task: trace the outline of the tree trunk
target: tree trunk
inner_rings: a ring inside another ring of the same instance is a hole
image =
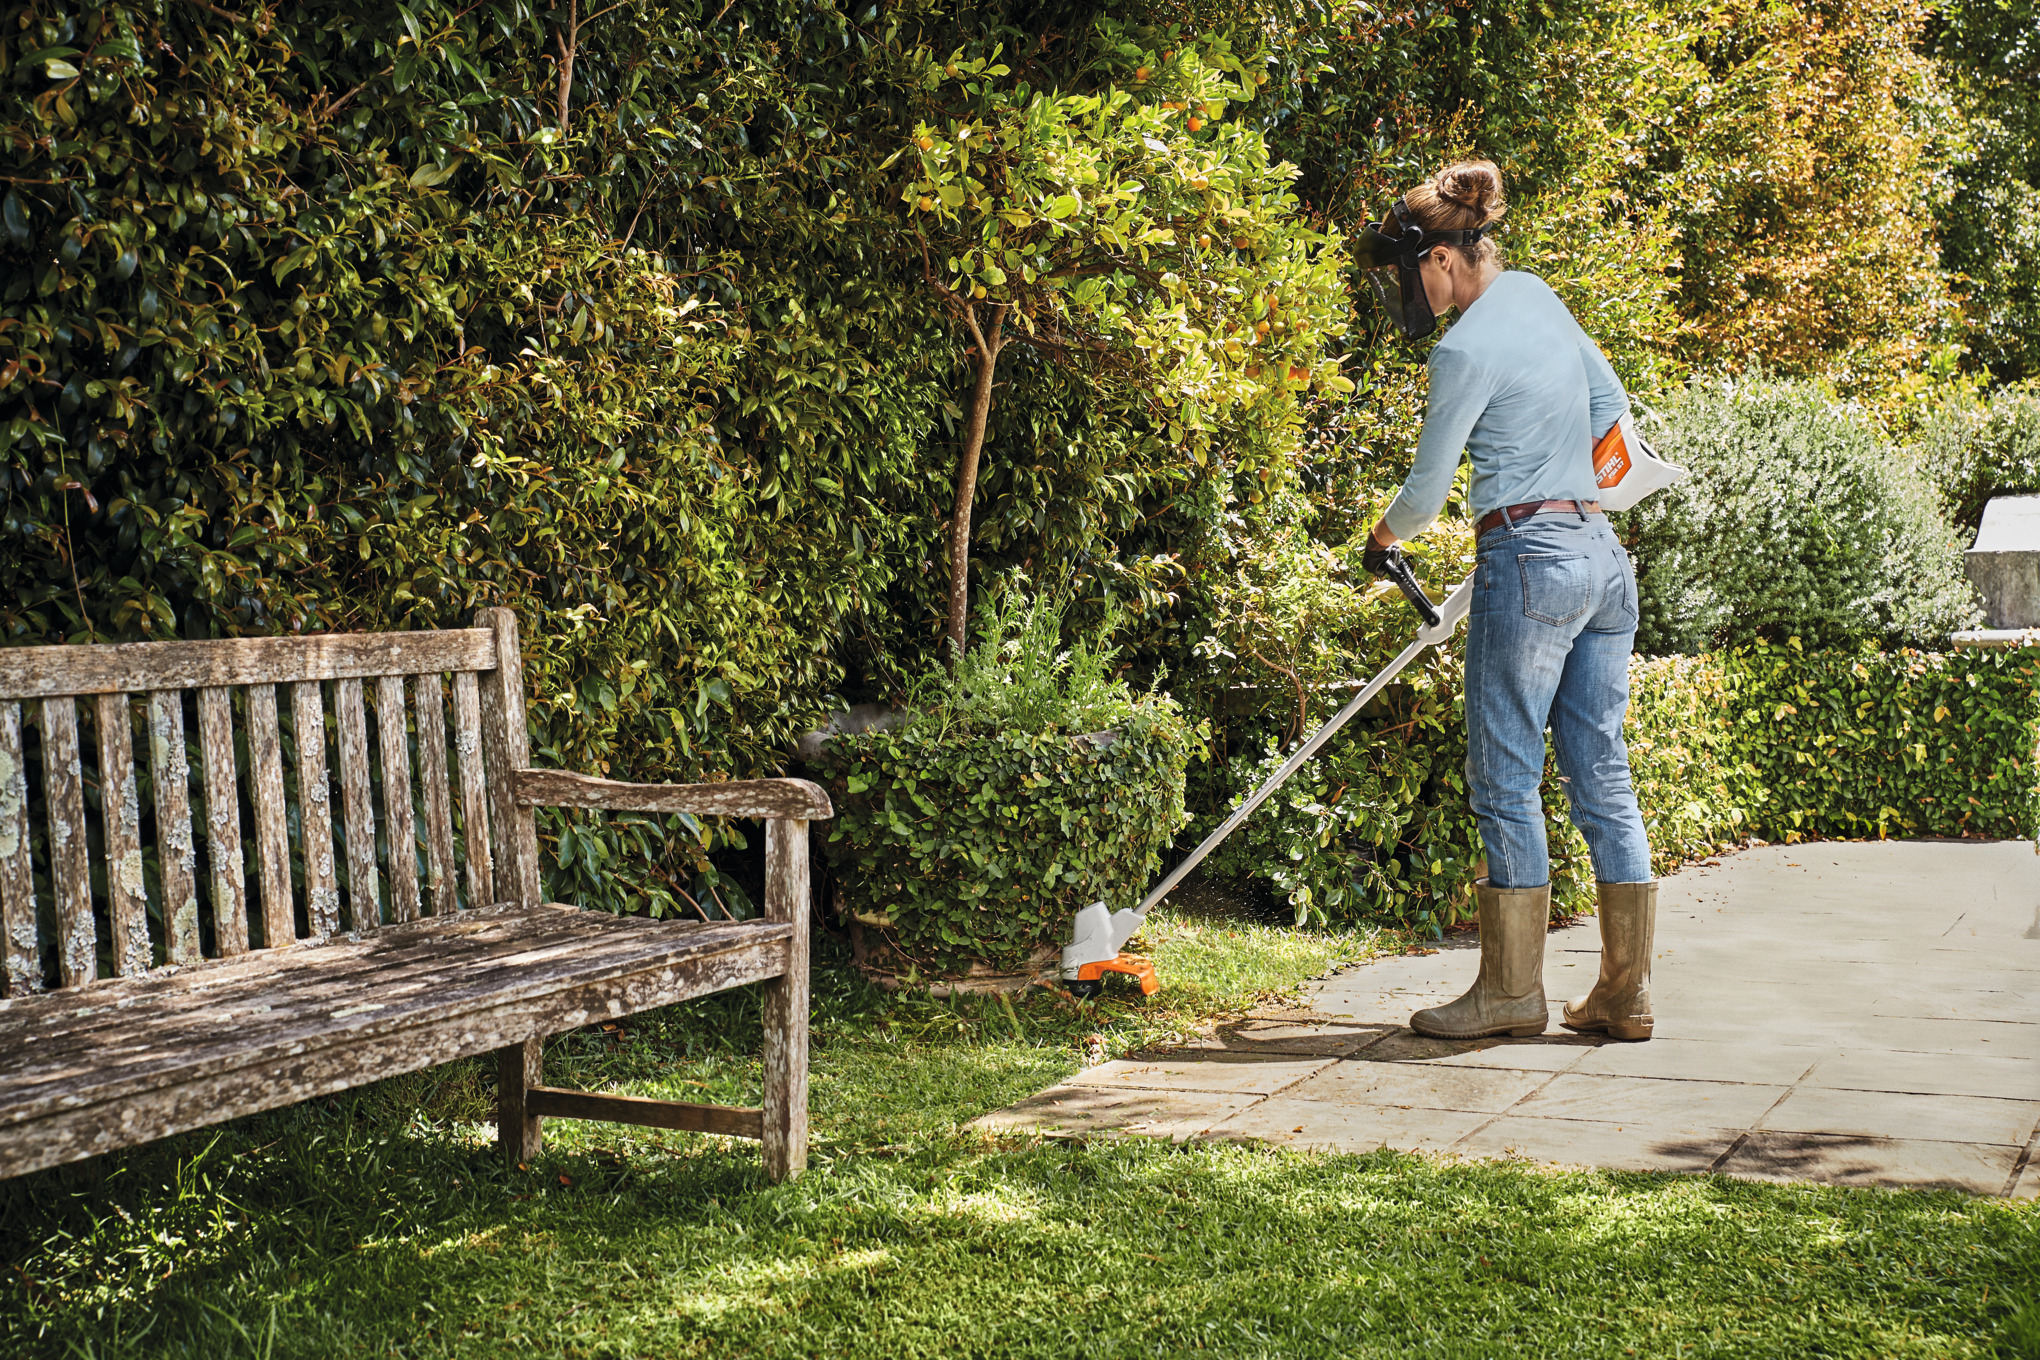
[[[950,536],[950,589],[945,634],[947,644],[945,663],[953,673],[965,649],[968,614],[968,574],[972,508],[983,440],[991,404],[996,363],[1001,346],[1004,305],[994,308],[990,328],[981,331],[974,307],[966,308],[965,319],[977,344],[977,379],[965,429]]]
[[[570,132],[570,103],[574,68],[578,44],[578,0],[569,0],[568,15],[566,25],[557,36],[559,51],[557,101],[559,130],[564,136]]]

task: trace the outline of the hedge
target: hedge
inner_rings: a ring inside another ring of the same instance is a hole
[[[875,931],[898,971],[957,977],[981,962],[1000,972],[1018,969],[1042,949],[1063,944],[1077,910],[1100,899],[1116,909],[1137,903],[1162,866],[1161,851],[1184,820],[1184,771],[1196,740],[1172,706],[1154,705],[1107,741],[1057,732],[944,733],[935,723],[834,738],[818,765],[837,812],[820,845],[836,876],[847,914]]]
[[[2040,780],[2036,780],[2036,729],[2040,729],[2040,652],[2012,651],[1813,653],[1789,646],[1755,648],[1734,658],[1734,748],[1748,766],[1742,790],[1756,834],[1772,840],[1906,836],[2040,837]]]

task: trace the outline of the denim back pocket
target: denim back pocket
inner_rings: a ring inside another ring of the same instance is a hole
[[[1574,553],[1518,554],[1517,562],[1521,576],[1524,612],[1527,617],[1550,625],[1562,625],[1577,619],[1587,611],[1591,602],[1593,574],[1587,554]]]

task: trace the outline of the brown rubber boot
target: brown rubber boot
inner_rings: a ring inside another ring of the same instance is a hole
[[[1484,877],[1476,882],[1481,953],[1479,978],[1466,994],[1445,1006],[1416,1012],[1409,1023],[1419,1035],[1450,1039],[1470,1039],[1505,1033],[1519,1038],[1543,1034],[1549,1021],[1542,981],[1542,968],[1549,917],[1550,886],[1509,890],[1493,888]]]
[[[1657,887],[1656,881],[1635,883],[1598,883],[1600,929],[1603,946],[1598,980],[1588,995],[1564,1006],[1562,1025],[1579,1032],[1605,1031],[1612,1038],[1631,1042],[1651,1039],[1654,1025],[1649,992]]]

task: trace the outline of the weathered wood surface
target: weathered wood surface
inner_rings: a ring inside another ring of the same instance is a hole
[[[702,786],[647,786],[530,770],[518,620],[499,608],[456,632],[0,650],[0,1178],[469,1056],[500,1055],[506,1151],[536,1156],[543,1117],[593,1118],[761,1138],[775,1179],[799,1172],[807,1154],[807,819],[832,814],[825,793],[803,780],[769,780]],[[768,817],[766,920],[707,924],[632,920],[541,904],[533,805]],[[766,981],[766,1103],[756,1111],[544,1088],[539,1064],[542,1036],[745,984]],[[63,991],[42,994],[23,717],[40,729],[51,847],[49,890]],[[97,968],[78,704],[93,702],[115,976],[79,992]],[[145,692],[168,968],[152,970],[129,694]],[[203,961],[182,689],[194,689],[216,959]],[[280,683],[289,685],[309,940],[297,942]],[[329,795],[323,683],[331,679],[350,893],[343,914]],[[457,779],[471,911],[459,911],[451,773]],[[233,689],[244,690],[247,768],[239,768]],[[259,950],[250,953],[250,867],[259,889]],[[253,865],[242,847],[242,778],[252,806]],[[363,681],[374,680],[377,741],[371,752]],[[455,770],[448,770],[447,681],[450,676]],[[377,813],[387,837],[387,861],[377,852]]]
[[[808,1149],[809,895],[808,822],[795,819],[774,819],[766,823],[764,916],[767,921],[786,924],[791,931],[786,972],[763,984],[763,1153],[766,1172],[776,1183],[798,1175],[805,1169]]]
[[[762,1135],[763,1110],[755,1108],[721,1106],[577,1091],[572,1089],[532,1086],[525,1094],[525,1107],[534,1115],[626,1123],[634,1125],[760,1139]]]
[[[421,916],[415,820],[411,792],[411,774],[408,738],[408,712],[402,675],[378,676],[376,714],[381,759],[391,913],[397,922],[415,921]]]
[[[479,685],[473,672],[454,675],[455,746],[459,778],[470,904],[479,904],[500,900],[494,886],[486,775],[483,763]]]
[[[502,607],[477,611],[477,622],[493,629],[496,637],[496,667],[481,677],[484,745],[489,769],[490,817],[494,843],[495,896],[532,905],[540,896],[534,816],[529,806],[519,805],[508,773],[530,765],[518,625],[514,612]]]
[[[534,916],[527,910],[386,928],[369,938],[258,953],[180,973],[104,982],[87,994],[98,1004],[106,992],[158,981],[176,983],[206,974],[243,976],[243,988],[211,987],[208,995],[242,1032],[242,1041],[217,1036],[204,1053],[183,1053],[172,1036],[220,1029],[207,1009],[190,1010],[179,1026],[148,1026],[137,998],[122,1028],[102,1035],[129,1059],[102,1077],[102,1069],[57,1071],[53,1044],[35,1061],[42,1081],[17,1080],[19,1042],[0,1037],[0,1175],[7,1177],[468,1056],[480,1056],[544,1033],[555,1033],[770,977],[785,967],[788,928],[760,921],[712,926],[600,920],[708,941],[700,932],[736,932],[719,950],[649,949],[596,966],[584,957],[576,967],[529,959],[489,970],[500,986],[461,986],[459,998],[447,997],[446,978],[424,982],[429,969],[413,965],[395,996],[382,982],[331,1012],[274,1020],[274,977],[260,978],[263,962],[295,964],[284,972],[318,973],[303,960],[328,951],[385,947],[414,935]],[[11,1011],[51,999],[45,996],[0,1003],[0,1036]],[[150,1075],[149,1053],[174,1069]],[[596,913],[550,912],[557,919],[588,918]]]
[[[292,684],[293,729],[296,749],[308,933],[315,940],[340,930],[340,899],[336,871],[327,764],[322,686],[317,680]]]
[[[447,763],[444,698],[441,679],[436,673],[412,677],[422,809],[427,850],[427,881],[425,888],[432,915],[448,916],[458,908]]]
[[[498,1050],[498,1146],[508,1161],[520,1163],[535,1159],[542,1150],[541,1113],[531,1105],[530,1092],[542,1083],[542,1037],[534,1035]]]
[[[477,611],[477,622],[492,628],[496,636],[496,668],[480,677],[486,762],[491,777],[488,782],[497,895],[528,903],[536,901],[540,892],[536,852],[535,817],[529,808],[518,805],[507,773],[529,765],[528,729],[522,675],[520,626],[514,611],[499,608]]]
[[[140,812],[133,756],[132,719],[129,696],[105,693],[96,699],[95,727],[97,731],[111,950],[115,974],[125,976],[146,972],[153,962],[148,930],[146,883],[140,837]]]
[[[375,829],[363,693],[360,680],[349,678],[336,682],[334,705],[337,729],[344,830],[349,871],[349,927],[356,932],[374,930],[381,922],[375,849]]]
[[[162,891],[161,912],[165,926],[167,961],[173,964],[193,963],[202,957],[196,885],[195,847],[189,805],[190,773],[180,692],[160,691],[149,694],[148,725],[157,832],[157,854]]]
[[[16,702],[0,700],[0,966],[0,996],[19,997],[38,991],[42,985],[36,918],[27,778],[20,707]]]
[[[634,784],[562,771],[520,768],[511,773],[517,802],[524,807],[549,806],[664,813],[819,820],[831,817],[834,811],[825,791],[818,785],[799,779],[767,779],[701,784]]]
[[[229,960],[210,960],[177,972],[159,970],[149,976],[167,982],[182,977],[187,985],[148,991],[146,1001],[150,1025],[167,1030],[183,1025],[187,1016],[203,1014],[222,1024],[248,1024],[250,1016],[269,1016],[276,1010],[270,999],[251,991],[241,1000],[249,979],[264,976],[281,966],[272,952],[260,950]],[[388,955],[327,956],[315,977],[290,982],[291,1004],[308,1014],[344,1008],[374,988],[379,971],[389,965]],[[128,1039],[118,1032],[127,1027],[141,994],[125,992],[96,993],[61,1028],[61,1042],[82,1057],[89,1057],[88,1047],[109,1040],[117,1047]],[[432,941],[439,965],[454,971],[487,960],[500,950],[499,942],[455,937]],[[53,1044],[59,1037],[46,1016],[13,1017],[0,1011],[0,1035],[34,1033]],[[480,915],[484,917],[522,908],[487,908]],[[296,949],[312,949],[316,942],[302,942]]]
[[[367,677],[426,671],[483,671],[495,666],[495,638],[487,628],[399,633],[361,633],[183,642],[68,645],[0,648],[0,699],[228,687],[252,684]]]
[[[720,954],[764,948],[775,963],[783,962],[791,927],[767,921],[709,924],[643,920],[553,906],[486,910],[385,928],[367,936],[346,936],[128,979],[109,979],[85,994],[52,993],[0,1001],[0,1126],[64,1103],[111,1099],[211,1072],[332,1043],[345,1044],[419,1024],[452,1023],[475,1008],[529,1001],[654,967],[702,966]],[[534,1025],[509,1037],[539,1032]]]
[[[216,947],[222,957],[246,952],[248,945],[245,862],[242,849],[239,795],[230,689],[211,687],[198,690],[200,739],[208,838],[207,855]]]
[[[83,776],[75,700],[69,697],[43,699],[40,717],[45,793],[49,827],[49,860],[56,919],[59,987],[80,987],[95,980],[96,939],[92,909],[87,827],[83,799]]]
[[[277,948],[296,940],[295,913],[287,827],[287,808],[277,694],[273,684],[249,685],[245,691],[250,768],[249,775],[254,815],[264,948]]]

